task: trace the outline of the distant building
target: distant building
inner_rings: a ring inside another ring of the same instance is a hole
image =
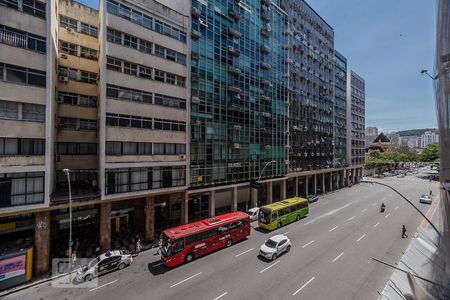
[[[400,146],[400,137],[399,133],[395,132],[387,134],[386,135],[392,143],[394,148],[399,148]]]
[[[373,141],[368,147],[369,151],[376,151],[383,152],[392,151],[394,147],[393,146],[392,142],[389,139],[384,133],[380,133]]]
[[[374,140],[378,135],[378,128],[376,127],[367,127],[365,130],[365,141],[367,146],[369,146]]]
[[[429,131],[428,131],[421,135],[420,140],[420,148],[424,148],[433,143],[438,143],[439,141],[439,136],[437,133]]]

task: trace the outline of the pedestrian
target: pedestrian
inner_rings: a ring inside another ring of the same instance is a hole
[[[100,246],[97,246],[95,249],[95,255],[96,257],[100,255]]]
[[[405,225],[402,225],[402,238],[407,238],[408,236],[406,233],[406,229]]]
[[[138,236],[136,239],[135,246],[135,251],[137,256],[140,252],[142,248],[141,241],[140,243],[140,239]]]
[[[432,190],[430,188],[430,196],[432,196]]]

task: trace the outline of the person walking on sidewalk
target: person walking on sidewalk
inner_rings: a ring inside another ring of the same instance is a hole
[[[402,238],[407,238],[408,236],[406,233],[407,230],[406,229],[405,225],[402,225]]]

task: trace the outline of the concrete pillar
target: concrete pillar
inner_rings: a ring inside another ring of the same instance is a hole
[[[329,186],[331,192],[333,189],[333,172],[330,172],[329,175]]]
[[[251,197],[249,198],[251,198],[250,205],[251,207],[249,208],[253,208],[257,206],[258,190],[253,188],[250,188]]]
[[[299,191],[298,187],[299,181],[298,177],[295,177],[295,186],[294,190],[295,192],[295,196],[298,197],[299,195]]]
[[[281,189],[281,198],[282,200],[286,199],[286,180],[282,180],[280,185]]]
[[[105,252],[111,248],[111,204],[110,202],[108,203],[102,203],[100,206],[100,247],[102,252]]]
[[[308,196],[309,192],[309,177],[307,174],[305,177],[305,183],[304,181],[305,187],[305,196]]]
[[[273,202],[273,183],[274,182],[270,181],[268,182],[267,183],[267,203],[269,204]]]
[[[238,193],[238,189],[237,187],[233,187],[231,193],[232,193],[231,202],[231,211],[233,212],[237,211],[237,207]]]
[[[341,182],[340,187],[343,188],[345,184],[344,185],[345,174],[345,170],[342,170],[341,177],[340,175],[340,180]]]
[[[145,201],[145,237],[147,241],[151,241],[154,240],[154,197],[150,196],[148,196]]]
[[[49,271],[50,251],[50,211],[44,211],[42,212],[35,213],[35,243],[34,247],[35,273],[40,274]],[[68,245],[68,240],[66,244]],[[66,249],[68,249],[67,245]]]
[[[322,173],[322,193],[325,193],[326,192],[325,187],[326,189],[325,178],[325,173]]]
[[[187,224],[188,222],[188,218],[189,196],[187,191],[185,191],[184,195],[184,199],[182,200],[181,207],[181,224]]]
[[[313,192],[312,194],[316,195],[317,193],[317,174],[314,174],[314,181]]]
[[[209,192],[209,217],[214,217],[215,215],[215,190],[213,190]]]

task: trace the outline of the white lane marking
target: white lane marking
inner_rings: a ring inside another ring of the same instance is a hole
[[[171,287],[170,285],[170,288],[174,287],[187,281],[188,280],[189,280],[203,273],[201,272],[198,273],[187,278],[177,283],[172,285]]]
[[[367,210],[368,209],[364,209],[363,211],[362,209],[362,213],[366,212]]]
[[[302,286],[296,291],[291,295],[294,296],[304,288],[316,278],[314,277],[311,278],[311,279]]]
[[[313,240],[311,241],[306,244],[301,247],[304,248],[311,244],[315,242],[315,240]]]
[[[262,273],[274,266],[278,264],[279,262],[280,264],[280,260],[277,261],[264,269],[259,272]]]
[[[344,253],[343,251],[342,253],[337,256],[337,257],[332,260],[332,262],[334,262],[340,258]]]
[[[235,255],[235,257],[238,257],[251,251],[255,249],[256,248],[252,248],[250,249],[249,249],[239,254]]]
[[[385,218],[388,218],[390,215],[390,213],[386,215]]]
[[[331,232],[338,228],[338,226],[335,226],[335,227],[329,230],[328,232]]]
[[[402,203],[402,206],[405,202],[406,201],[402,201],[401,205]]]
[[[377,203],[373,203],[372,206],[373,207],[377,205]]]
[[[346,220],[349,221],[350,221],[356,217],[354,216],[353,216],[348,219]]]
[[[365,234],[364,234],[359,238],[357,239],[357,243],[358,242],[367,235]]]
[[[376,227],[381,223],[377,222],[373,227],[375,228]]]
[[[216,300],[217,300],[228,294],[228,292],[226,292],[224,293],[219,296],[213,299]]]
[[[89,291],[93,291],[104,287],[114,283],[118,281],[119,280],[115,280],[111,282],[110,282],[94,288],[89,290]]]
[[[329,212],[317,217],[314,219],[304,224],[304,225],[308,225],[320,219],[325,217],[330,216],[347,207],[353,204],[355,202],[351,202],[339,208],[329,211]]]
[[[283,234],[285,235],[289,234],[289,231],[288,231]]]
[[[397,206],[393,209],[396,210],[400,207],[398,206]]]

